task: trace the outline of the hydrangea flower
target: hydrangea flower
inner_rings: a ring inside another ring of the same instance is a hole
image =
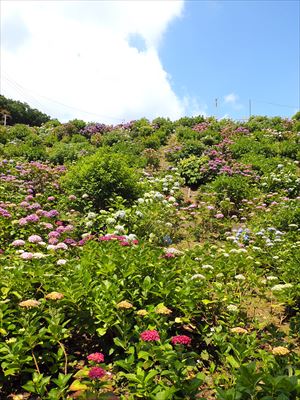
[[[279,347],[274,347],[272,350],[272,354],[274,355],[283,356],[289,354],[290,352],[287,348],[282,346],[277,346]]]
[[[89,378],[93,379],[95,379],[93,380],[102,378],[106,374],[105,370],[99,367],[93,367],[89,370],[88,374]]]
[[[87,358],[90,362],[91,361],[98,363],[100,363],[104,362],[104,355],[101,353],[98,352],[90,354],[87,356]]]
[[[172,313],[172,311],[162,304],[158,305],[155,309],[155,312],[158,314],[164,315],[168,315]]]
[[[142,341],[159,341],[160,339],[159,333],[155,330],[146,330],[140,334],[140,337]]]
[[[21,301],[19,304],[20,307],[28,308],[37,307],[40,305],[40,302],[34,299],[28,299],[30,300]]]
[[[17,247],[25,245],[25,241],[24,240],[18,239],[19,240],[14,240],[12,243],[13,246]]]
[[[129,309],[133,307],[133,305],[129,302],[125,300],[126,301],[122,301],[120,302],[116,305],[117,307],[118,308]]]
[[[33,258],[33,253],[29,252],[23,252],[20,256],[22,259],[29,260]]]
[[[46,299],[55,300],[59,300],[63,298],[64,296],[65,295],[59,292],[54,291],[49,293],[45,296]]]
[[[31,243],[38,243],[42,241],[42,238],[38,235],[31,235],[30,237],[29,235],[28,241]]]
[[[178,335],[171,338],[171,343],[174,345],[179,344],[186,345],[190,345],[191,341],[191,338],[189,336],[183,335]]]
[[[230,332],[240,334],[245,334],[249,332],[245,329],[241,327],[233,327],[235,328],[231,328]]]
[[[235,305],[231,304],[227,306],[227,310],[230,312],[238,312],[238,307]]]

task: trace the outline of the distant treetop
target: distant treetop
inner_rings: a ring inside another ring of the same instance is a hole
[[[6,125],[14,125],[19,123],[24,124],[31,126],[39,126],[46,122],[50,120],[49,116],[36,109],[31,108],[28,104],[20,101],[9,99],[2,95],[0,95],[0,115],[1,123],[4,124],[4,115],[7,114],[6,121]]]

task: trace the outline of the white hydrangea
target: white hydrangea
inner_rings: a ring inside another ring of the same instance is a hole
[[[235,279],[238,280],[245,280],[246,279],[244,275],[242,274],[237,274],[239,275],[235,275]]]
[[[191,279],[192,280],[205,280],[206,278],[204,275],[200,274],[196,274],[192,276]]]
[[[109,225],[114,225],[116,223],[116,219],[111,217],[110,217],[106,219],[106,223]]]
[[[231,304],[227,306],[227,310],[230,312],[238,312],[238,307],[235,305]]]

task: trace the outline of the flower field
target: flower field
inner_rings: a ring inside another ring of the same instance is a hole
[[[298,112],[292,119],[253,117],[243,123],[199,117],[182,118],[174,123],[161,117],[151,122],[145,119],[115,126],[73,120],[65,124],[50,120],[38,128],[19,124],[9,127],[0,127],[0,270],[0,398],[13,400],[116,399],[291,400],[300,398],[300,236],[300,116]]]

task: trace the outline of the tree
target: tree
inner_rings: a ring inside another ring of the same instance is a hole
[[[6,115],[11,117],[3,117],[3,124],[12,125],[19,123],[24,124],[31,126],[39,126],[46,122],[50,120],[49,116],[36,109],[31,108],[27,103],[22,102],[9,99],[2,95],[0,95],[0,108],[2,116]]]

